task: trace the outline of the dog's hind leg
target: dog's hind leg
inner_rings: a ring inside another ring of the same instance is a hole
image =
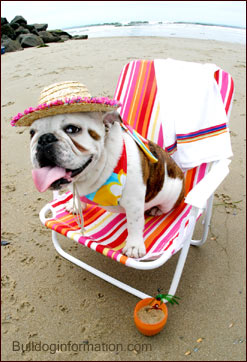
[[[157,206],[155,206],[145,211],[145,214],[149,216],[159,216],[163,214],[162,210]]]

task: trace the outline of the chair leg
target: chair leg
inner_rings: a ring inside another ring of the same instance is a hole
[[[74,257],[63,250],[59,242],[57,237],[57,233],[53,230],[52,231],[52,239],[54,246],[56,250],[61,256],[80,267],[108,282],[134,295],[141,299],[148,298],[151,296],[149,295],[144,293],[110,276],[91,266]]]
[[[206,242],[210,225],[211,215],[212,215],[212,211],[214,195],[213,193],[208,200],[208,203],[205,217],[204,222],[203,235],[201,240],[191,240],[191,245],[196,246],[198,247],[203,245]]]
[[[190,218],[190,220],[187,232],[187,236],[181,251],[180,254],[175,272],[173,278],[168,294],[173,295],[175,295],[178,286],[182,273],[185,263],[189,249],[191,243],[191,239],[193,234],[196,222],[196,219],[197,209],[193,207],[191,211]]]

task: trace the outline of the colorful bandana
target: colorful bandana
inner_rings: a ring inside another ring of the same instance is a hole
[[[91,204],[103,206],[115,206],[119,205],[119,201],[120,201],[125,184],[126,180],[127,170],[127,160],[126,147],[124,142],[123,147],[122,154],[117,165],[113,171],[111,175],[107,180],[97,191],[84,196],[80,197],[80,200],[86,203]]]

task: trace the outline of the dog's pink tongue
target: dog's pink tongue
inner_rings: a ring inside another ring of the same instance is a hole
[[[61,178],[64,178],[69,179],[69,175],[64,168],[56,167],[42,167],[44,168],[34,169],[32,171],[32,175],[34,183],[36,187],[39,192],[43,192],[46,191],[53,182]]]

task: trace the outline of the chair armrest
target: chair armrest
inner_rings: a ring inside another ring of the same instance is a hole
[[[232,162],[228,159],[221,159],[223,160],[215,161],[213,164],[210,171],[205,176],[188,194],[185,199],[186,203],[199,208],[203,209],[206,207],[206,203],[208,199],[214,192],[228,174],[229,173],[229,169],[228,165]]]

